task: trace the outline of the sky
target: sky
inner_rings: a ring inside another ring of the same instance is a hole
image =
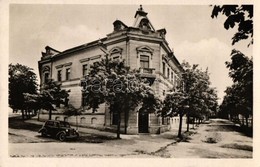
[[[9,20],[9,63],[15,64],[18,63],[32,67],[38,76],[38,62],[41,57],[41,53],[47,45],[57,50],[61,51],[102,38],[113,31],[113,23],[117,18],[129,26],[133,26],[135,12],[139,7],[139,5],[85,5],[79,4],[77,5],[47,4],[11,4],[9,10],[10,15]],[[166,39],[173,50],[179,62],[187,61],[191,64],[198,64],[204,70],[208,67],[210,74],[210,78],[213,87],[216,87],[220,103],[224,95],[224,89],[232,84],[232,80],[228,77],[228,70],[225,66],[225,61],[230,61],[230,54],[232,49],[238,49],[246,55],[251,57],[253,47],[247,47],[248,41],[242,41],[232,47],[231,40],[236,30],[232,29],[228,31],[224,29],[223,24],[226,18],[221,15],[216,19],[211,18],[212,7],[208,5],[143,5],[144,11],[148,13],[148,17],[155,29],[165,28],[167,32]]]

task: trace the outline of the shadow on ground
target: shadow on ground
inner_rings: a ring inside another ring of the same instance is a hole
[[[42,126],[43,125],[39,125],[31,123],[25,122],[27,120],[22,120],[21,117],[13,117],[9,118],[9,128],[16,129],[20,129],[33,131],[38,132],[38,131]]]
[[[17,130],[26,130],[30,131],[34,133],[35,131],[35,135],[34,138],[26,136],[26,134],[22,134],[24,135],[8,132],[10,133],[8,133],[11,139],[15,138],[15,140],[10,140],[13,141],[16,143],[36,143],[47,142],[51,142],[55,141],[55,137],[49,137],[51,136],[43,137],[41,135],[37,133],[42,126],[43,125],[31,123],[21,119],[21,117],[11,117],[13,118],[9,118],[9,128]],[[77,143],[102,143],[109,140],[116,140],[116,138],[112,136],[108,136],[96,134],[87,133],[81,132],[80,135],[81,136],[77,139],[70,139],[66,140],[66,142]],[[37,140],[37,138],[40,139],[42,140]]]

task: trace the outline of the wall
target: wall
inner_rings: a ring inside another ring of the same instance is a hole
[[[87,127],[91,127],[104,128],[104,114],[85,114],[77,116],[71,116],[69,117],[64,115],[58,114],[53,114],[52,117],[53,120],[67,121],[68,122],[72,125],[76,125],[78,121],[78,126]],[[48,120],[48,114],[40,114],[39,119],[40,121],[44,121]]]

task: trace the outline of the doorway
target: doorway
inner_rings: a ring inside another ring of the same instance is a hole
[[[146,112],[139,111],[138,118],[138,132],[141,133],[149,133],[149,114],[150,113]]]

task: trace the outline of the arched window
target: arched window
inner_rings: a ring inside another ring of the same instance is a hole
[[[97,118],[93,117],[92,119],[91,117],[91,124],[96,124]]]
[[[81,125],[82,124],[86,123],[86,118],[85,117],[81,117],[80,120]]]
[[[149,24],[149,20],[145,18],[143,18],[140,22],[139,27],[142,29],[147,30],[151,30],[151,28]]]
[[[60,120],[60,117],[58,116],[54,118],[56,119],[54,120]]]

